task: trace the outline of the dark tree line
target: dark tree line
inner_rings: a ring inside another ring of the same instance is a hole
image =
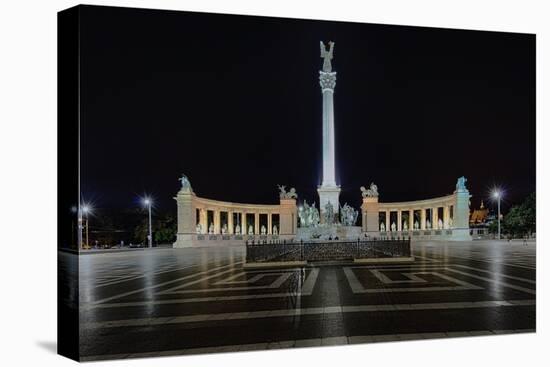
[[[112,246],[119,244],[123,241],[125,245],[142,243],[140,244],[147,244],[148,222],[148,216],[146,210],[140,208],[121,210],[99,209],[98,207],[90,217],[90,231],[89,236],[91,247],[97,240],[100,245]],[[154,244],[163,244],[172,243],[175,241],[177,229],[177,221],[174,215],[170,213],[154,213],[152,217],[152,222],[153,240]]]
[[[177,229],[177,221],[175,217],[169,214],[166,214],[152,219],[153,242],[156,244],[166,244],[175,242]],[[134,233],[134,240],[139,243],[146,243],[148,231],[148,219],[143,219],[136,227]]]

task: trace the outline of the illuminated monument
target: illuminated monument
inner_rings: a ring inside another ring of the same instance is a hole
[[[335,42],[328,42],[328,48],[321,42],[322,69],[319,73],[319,82],[322,94],[323,170],[322,183],[317,189],[319,197],[319,209],[305,200],[297,206],[298,195],[294,187],[287,191],[285,186],[279,185],[279,204],[248,204],[220,201],[197,196],[191,187],[190,182],[184,174],[180,179],[182,185],[176,197],[178,216],[177,239],[173,247],[212,246],[240,244],[246,241],[297,240],[356,240],[360,238],[398,238],[409,237],[414,240],[440,240],[467,241],[472,239],[469,226],[469,201],[471,196],[466,186],[466,177],[458,179],[453,193],[442,197],[402,202],[379,202],[379,188],[372,182],[368,188],[364,187],[359,188],[362,196],[361,223],[356,225],[359,212],[347,204],[341,206],[339,202],[340,188],[335,179],[335,152],[334,93],[336,82],[336,72],[332,71],[332,61]]]
[[[332,206],[335,214],[338,214],[339,208],[339,201],[340,187],[336,185],[335,176],[335,155],[334,126],[334,106],[333,99],[336,82],[336,72],[332,72],[331,59],[333,58],[334,42],[329,42],[329,50],[327,51],[324,42],[320,41],[321,55],[324,61],[322,71],[319,71],[319,80],[323,98],[322,107],[322,133],[323,138],[322,142],[323,148],[323,178],[322,183],[318,190],[321,214],[321,222],[324,223],[326,215],[324,215],[328,206]]]

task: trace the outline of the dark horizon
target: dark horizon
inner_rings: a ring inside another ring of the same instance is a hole
[[[421,200],[453,193],[457,177],[466,175],[474,209],[483,199],[489,208],[489,190],[496,185],[504,190],[503,208],[519,203],[535,189],[535,35],[525,34],[243,16],[122,8],[83,6],[81,14],[81,174],[83,198],[98,207],[115,209],[139,207],[138,197],[146,192],[155,198],[157,211],[176,211],[174,197],[179,187],[178,177],[185,172],[198,196],[220,200],[247,203],[278,203],[277,184],[296,187],[300,200],[318,201],[316,190],[321,178],[321,92],[317,77],[322,64],[318,41],[335,41],[333,68],[338,74],[335,91],[336,177],[342,188],[340,201],[358,208],[361,202],[360,186],[367,186],[372,181],[378,185],[382,202]]]

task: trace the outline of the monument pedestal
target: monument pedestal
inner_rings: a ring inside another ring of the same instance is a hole
[[[295,239],[297,241],[303,240],[304,241],[326,241],[330,239],[332,240],[345,241],[356,241],[361,238],[361,227],[359,226],[323,225],[315,227],[306,227],[298,228]]]
[[[448,240],[453,241],[472,241],[472,237],[470,233],[470,229],[468,228],[453,228],[452,230],[452,234],[448,239]]]
[[[457,189],[455,192],[456,200],[454,212],[454,217],[453,222],[454,226],[450,240],[457,241],[472,241],[472,236],[470,235],[469,224],[469,217],[470,211],[469,204],[471,196],[466,188],[462,185],[461,187],[457,187]]]
[[[196,237],[196,212],[193,198],[195,195],[190,186],[186,187],[182,187],[174,199],[177,201],[177,209],[178,213],[177,216],[178,219],[177,224],[177,234],[176,241],[173,245],[174,248],[181,248],[193,246],[194,240]]]
[[[321,186],[318,188],[320,211],[321,223],[325,222],[324,221],[325,206],[330,202],[332,204],[334,211],[334,215],[338,214],[339,210],[339,196],[341,189],[337,186]]]
[[[176,242],[173,243],[173,248],[184,248],[193,247],[193,246],[196,241],[196,235],[194,234],[189,234],[177,233],[176,238]]]
[[[362,213],[362,228],[363,232],[379,232],[379,205],[377,196],[363,196]]]
[[[297,212],[296,199],[292,198],[280,198],[280,213],[279,222],[280,220],[279,236],[281,239],[288,238],[293,238],[296,232],[297,224]]]

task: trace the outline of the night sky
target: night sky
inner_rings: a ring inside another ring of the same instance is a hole
[[[242,203],[278,203],[277,183],[296,188],[300,198],[318,202],[316,189],[322,177],[322,97],[317,75],[322,66],[318,41],[335,41],[333,69],[338,74],[335,91],[336,177],[342,189],[341,200],[358,208],[361,201],[360,186],[376,182],[382,202],[425,199],[452,193],[458,176],[467,176],[473,206],[478,208],[480,199],[488,199],[489,190],[496,184],[505,190],[504,208],[519,202],[535,188],[535,35],[397,26],[100,7],[82,7],[81,22],[81,174],[83,199],[101,208],[121,209],[138,206],[137,196],[148,193],[154,197],[157,211],[174,212],[179,175],[185,172],[198,196]]]

